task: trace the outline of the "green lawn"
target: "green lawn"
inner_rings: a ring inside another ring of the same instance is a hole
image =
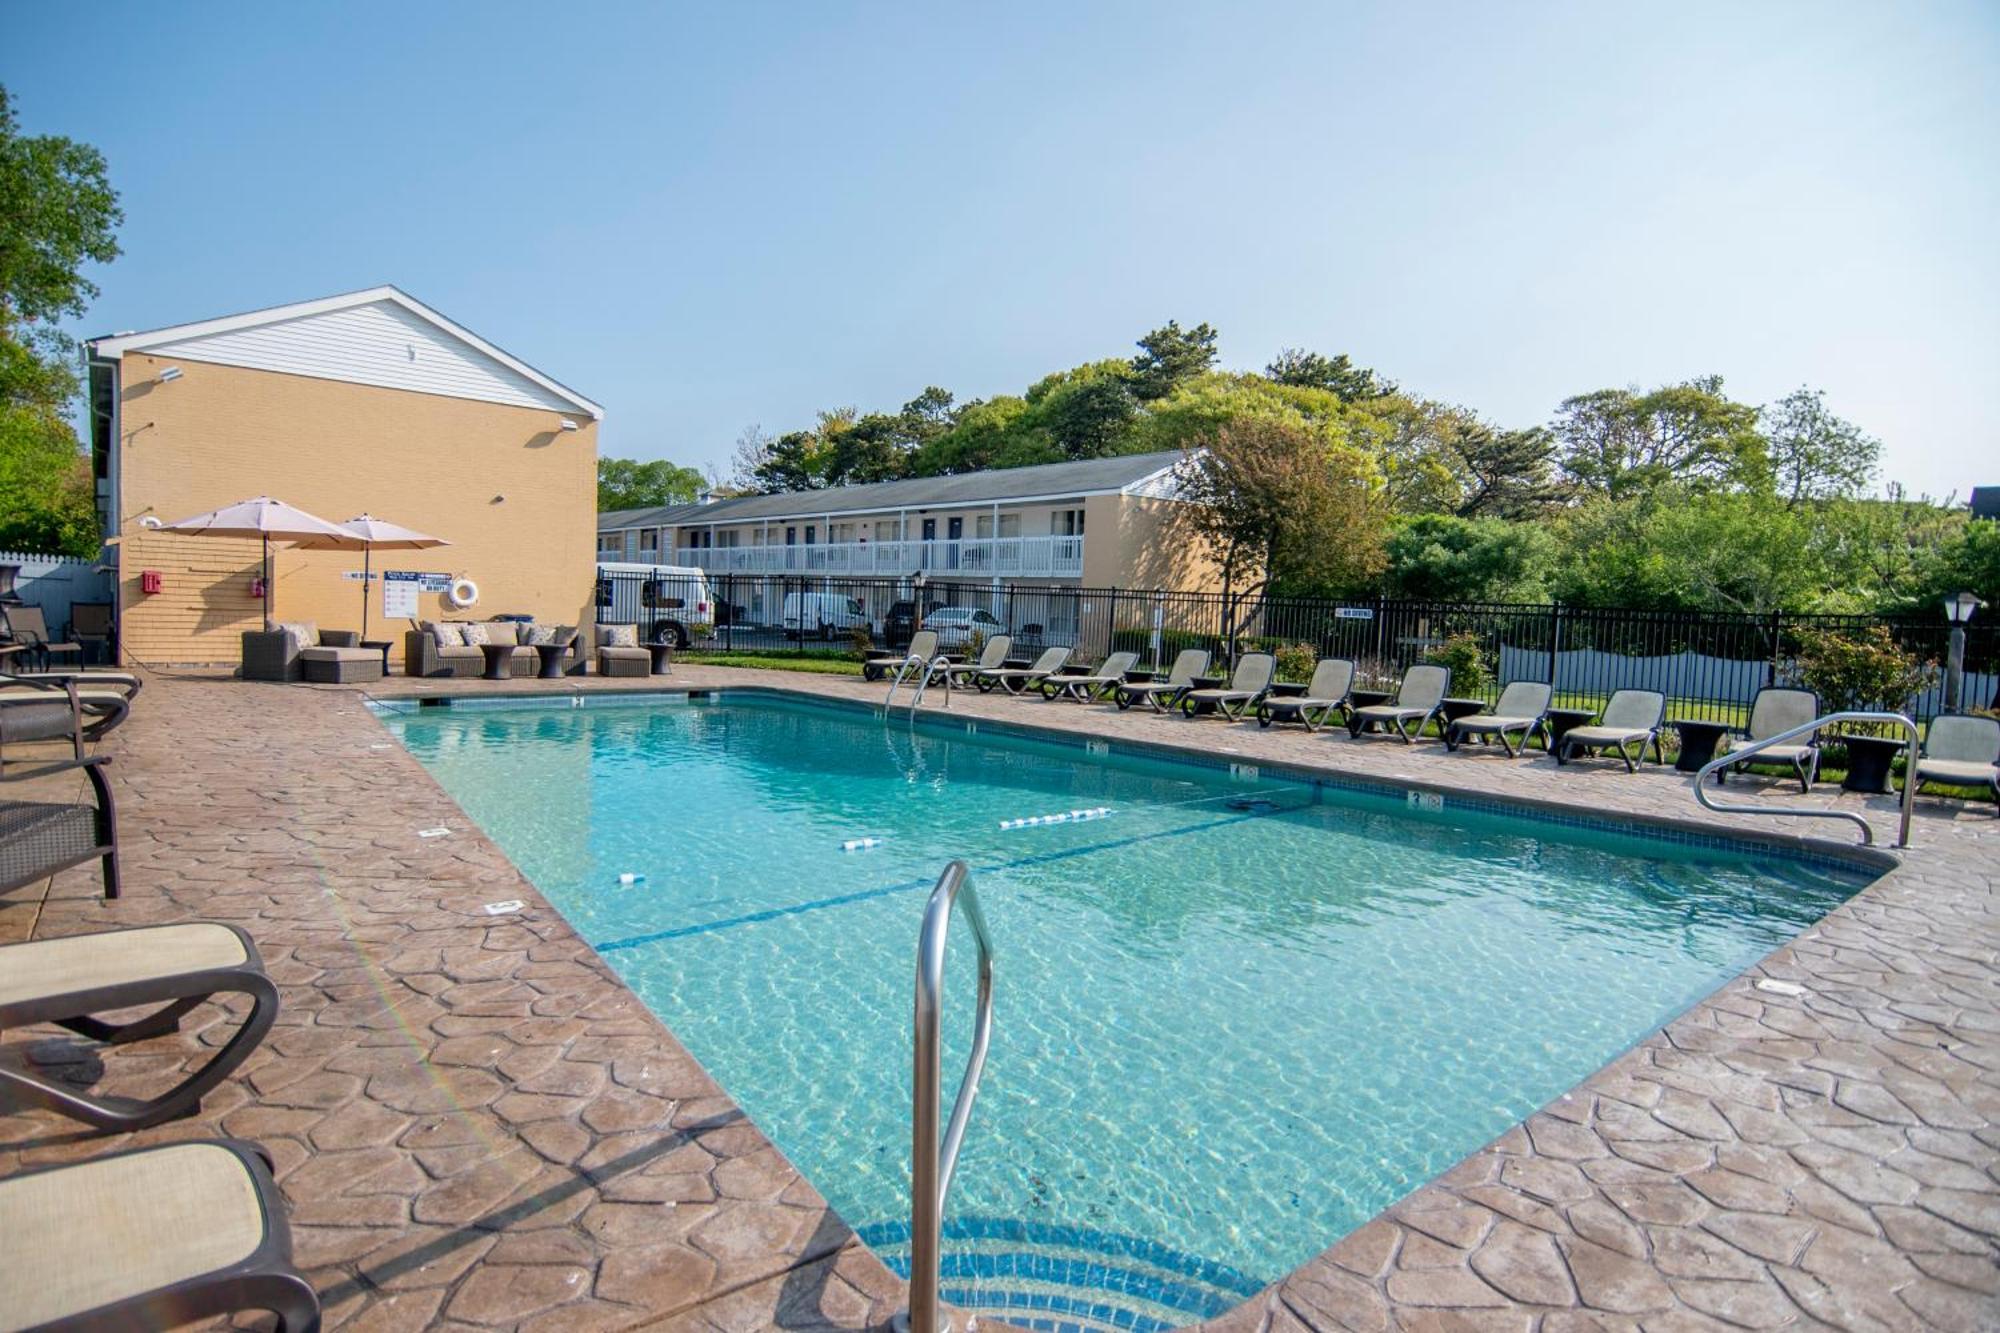
[[[772,654],[722,653],[691,652],[677,653],[674,660],[681,663],[767,669],[825,674],[860,675],[863,665],[842,653],[818,651]]]

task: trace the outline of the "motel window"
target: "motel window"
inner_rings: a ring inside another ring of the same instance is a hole
[[[997,536],[1003,539],[1020,537],[1021,521],[1019,514],[1003,514],[998,516],[998,527]],[[979,515],[976,521],[976,537],[987,538],[995,536],[993,514]]]
[[[621,562],[625,553],[625,541],[623,532],[599,533],[598,558],[602,561]]]
[[[729,530],[715,534],[715,545],[727,548],[737,547],[740,543],[741,532],[737,530]]]
[[[639,537],[639,550],[642,555],[656,554],[659,546],[659,530],[649,528],[640,530]]]
[[[1051,534],[1055,536],[1070,537],[1083,536],[1085,526],[1085,511],[1080,508],[1056,510],[1051,515]]]
[[[828,531],[828,543],[850,543],[854,541],[856,536],[856,524],[848,522],[830,524]]]
[[[898,541],[902,539],[901,520],[876,520],[874,527],[874,536],[877,541]]]

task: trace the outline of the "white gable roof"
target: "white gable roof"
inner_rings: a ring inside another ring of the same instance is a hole
[[[602,417],[601,408],[394,287],[382,286],[364,291],[140,333],[122,334],[91,341],[94,354],[111,358],[130,351],[420,392]]]

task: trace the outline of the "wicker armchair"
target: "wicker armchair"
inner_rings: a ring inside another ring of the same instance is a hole
[[[115,806],[102,769],[110,760],[103,756],[86,756],[84,749],[84,716],[76,685],[71,680],[49,699],[12,698],[0,703],[0,893],[35,882],[63,869],[100,858],[106,899],[119,895]],[[43,802],[9,799],[4,785],[80,769],[93,787],[94,804]],[[52,740],[70,741],[72,758],[8,766],[6,744]]]

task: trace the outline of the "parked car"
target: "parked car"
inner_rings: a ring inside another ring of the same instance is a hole
[[[916,603],[912,600],[900,600],[891,604],[884,616],[883,623],[883,635],[886,648],[890,651],[899,651],[907,648],[915,629],[915,613]],[[927,605],[926,616],[943,608],[943,603],[933,601]]]
[[[627,563],[600,563],[598,567],[597,603],[600,621],[633,618],[648,642],[669,642],[677,649],[686,649],[694,638],[709,636],[715,622],[715,609],[705,571],[698,567]],[[638,586],[637,607],[631,605],[631,586]]]
[[[990,613],[981,609],[960,607],[946,607],[926,613],[922,628],[937,632],[940,651],[957,653],[969,651],[975,641],[982,643],[994,634],[1007,632],[1005,624]]]
[[[861,601],[855,598],[833,593],[794,593],[785,594],[780,623],[788,638],[799,639],[814,637],[829,640],[857,629],[873,629]]]

